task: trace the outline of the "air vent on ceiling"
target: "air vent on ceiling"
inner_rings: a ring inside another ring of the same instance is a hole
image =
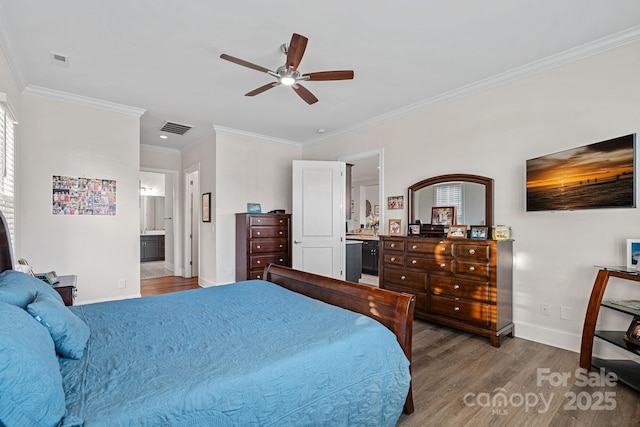
[[[183,135],[193,127],[189,125],[188,125],[171,122],[168,121],[164,123],[165,124],[161,127],[160,131],[179,135]]]
[[[51,52],[50,53],[50,59],[52,64],[60,66],[67,67],[69,66],[69,57],[65,55],[57,53]]]

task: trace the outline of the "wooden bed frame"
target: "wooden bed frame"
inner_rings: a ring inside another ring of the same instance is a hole
[[[394,333],[407,358],[411,363],[412,339],[412,327],[415,299],[412,294],[400,293],[338,280],[285,267],[274,265],[270,265],[265,268],[265,280],[272,282],[293,291],[370,317],[380,322]],[[0,211],[0,271],[12,270],[14,265],[10,236],[4,215]],[[404,412],[410,415],[414,410],[411,384],[404,406]]]
[[[306,296],[368,316],[380,322],[394,333],[407,358],[411,363],[412,341],[412,331],[415,300],[415,295],[396,292],[339,280],[273,264],[265,267],[264,280],[277,284],[283,287]],[[404,407],[404,413],[411,414],[414,410],[411,383]]]

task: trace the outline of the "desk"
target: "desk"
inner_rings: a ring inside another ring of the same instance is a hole
[[[72,306],[76,293],[77,275],[63,275],[58,277],[59,283],[53,285],[53,289],[54,289],[59,293],[62,298],[65,305],[68,306]]]

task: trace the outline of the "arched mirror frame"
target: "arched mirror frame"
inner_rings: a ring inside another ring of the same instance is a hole
[[[452,182],[466,182],[484,185],[485,189],[485,224],[490,228],[494,225],[493,208],[493,179],[482,176],[466,174],[447,174],[426,179],[413,185],[408,188],[408,212],[410,224],[415,222],[415,217],[413,208],[415,203],[414,196],[414,192],[431,185]]]

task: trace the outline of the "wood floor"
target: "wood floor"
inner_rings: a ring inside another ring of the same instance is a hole
[[[185,278],[173,276],[169,276],[163,277],[144,279],[140,281],[141,284],[140,289],[142,297],[153,295],[162,294],[179,291],[199,288],[198,281],[198,277]]]
[[[415,319],[414,323],[412,377],[415,412],[410,415],[402,414],[397,425],[401,427],[441,427],[528,426],[536,427],[557,426],[594,427],[617,426],[625,427],[640,426],[640,394],[621,383],[614,386],[596,385],[595,381],[602,382],[597,375],[591,379],[592,385],[581,386],[579,382],[586,382],[578,371],[579,354],[518,338],[504,338],[500,348],[492,347],[487,339]],[[141,291],[143,296],[194,288],[198,288],[197,278],[185,279],[170,277],[141,280]],[[553,384],[544,378],[557,379],[563,376],[568,378],[564,385]],[[500,400],[502,395],[507,403]]]

